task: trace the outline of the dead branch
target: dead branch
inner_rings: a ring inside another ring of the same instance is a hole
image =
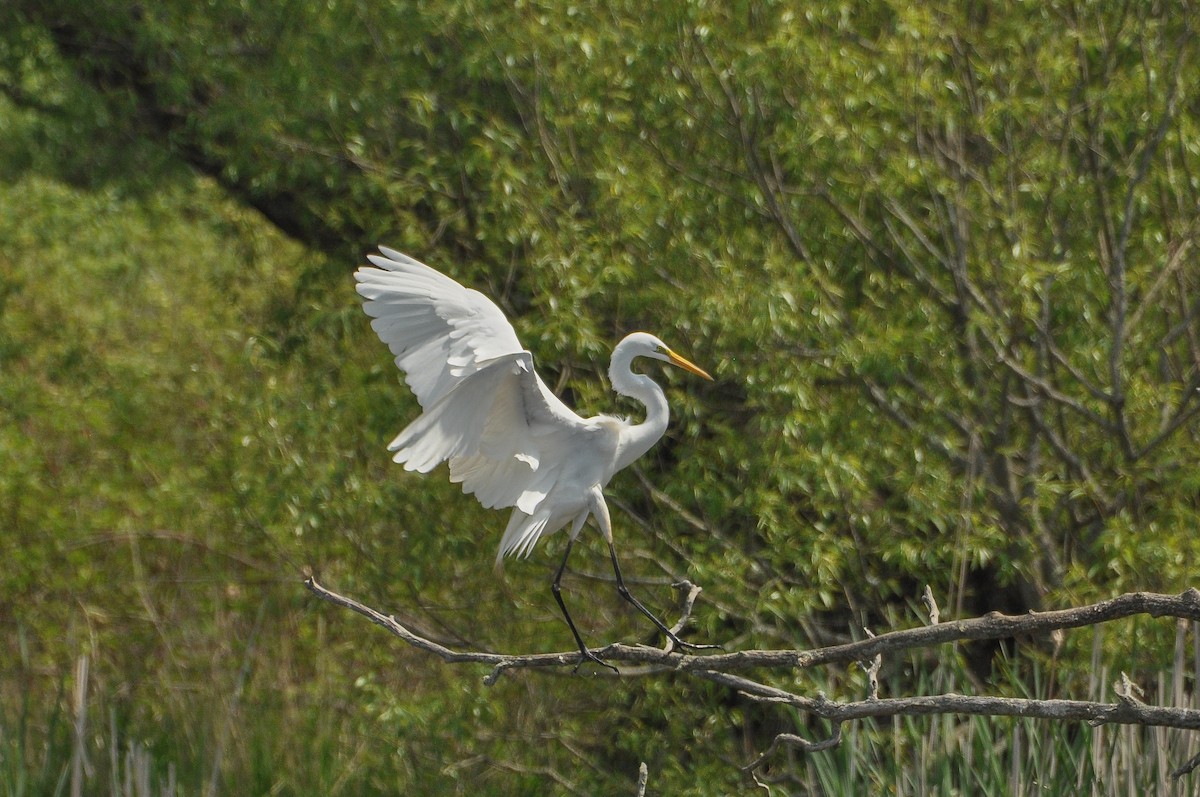
[[[1114,689],[1115,703],[1056,699],[1011,698],[979,695],[944,694],[880,699],[876,674],[885,654],[952,643],[1056,633],[1138,615],[1200,621],[1200,590],[1193,588],[1178,595],[1138,592],[1083,606],[1014,616],[994,612],[975,618],[940,623],[931,591],[927,591],[927,604],[934,623],[875,635],[860,641],[808,650],[750,650],[702,655],[641,645],[611,644],[593,651],[611,665],[627,665],[614,674],[604,669],[593,674],[602,677],[634,677],[666,672],[688,674],[729,688],[753,701],[782,704],[831,721],[836,728],[832,738],[814,744],[791,734],[780,734],[766,751],[743,768],[752,773],[781,746],[817,751],[835,746],[841,738],[840,725],[845,722],[869,718],[952,714],[1087,722],[1094,725],[1120,724],[1200,730],[1200,709],[1154,706],[1141,701],[1138,688],[1124,673]],[[579,651],[517,654],[454,650],[412,632],[393,617],[326,588],[309,576],[304,583],[318,597],[361,614],[409,644],[452,663],[483,664],[492,668],[483,681],[491,686],[508,670],[577,667]],[[820,693],[815,697],[802,696],[735,673],[751,669],[801,669],[860,661],[873,681],[866,700],[838,702]],[[682,629],[700,589],[689,584],[681,618],[673,628]],[[1200,757],[1177,768],[1177,778],[1197,767]]]
[[[1088,626],[1141,614],[1200,621],[1200,590],[1192,588],[1178,595],[1143,592],[1124,594],[1105,601],[1079,607],[1014,616],[993,612],[981,617],[888,632],[858,641],[808,650],[755,650],[699,655],[644,646],[613,643],[598,650],[607,661],[619,664],[657,665],[676,672],[729,671],[757,668],[785,668],[804,669],[822,665],[868,661],[878,655],[954,642],[994,640]],[[472,663],[507,669],[576,666],[579,651],[532,654],[505,654],[476,651],[456,651],[413,633],[393,617],[326,588],[310,577],[304,584],[319,597],[363,615],[416,648],[433,653],[449,663]]]
[[[1119,681],[1116,685],[1118,701],[1114,703],[1059,699],[1012,698],[951,693],[897,698],[878,698],[849,702],[834,701],[821,694],[814,698],[801,696],[733,674],[711,671],[698,671],[697,676],[734,689],[746,697],[755,701],[789,705],[810,714],[837,722],[886,717],[952,714],[986,716],[1007,716],[1039,719],[1085,721],[1092,725],[1117,724],[1170,727],[1188,730],[1200,730],[1200,709],[1153,706],[1140,701],[1132,684]],[[1127,685],[1132,688],[1128,693],[1121,690]]]
[[[842,739],[840,723],[835,725],[833,734],[828,738],[815,743],[795,734],[785,733],[777,734],[768,748],[753,760],[742,767],[742,771],[748,774],[758,786],[766,786],[758,778],[755,773],[758,768],[773,756],[780,746],[784,746],[808,753],[821,752],[838,746]]]

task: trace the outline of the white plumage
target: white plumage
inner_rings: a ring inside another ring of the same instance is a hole
[[[611,524],[602,491],[614,474],[646,452],[664,434],[670,413],[663,392],[650,378],[631,372],[633,358],[643,356],[669,362],[711,380],[707,373],[673,352],[655,336],[639,332],[625,337],[614,350],[609,374],[615,391],[646,404],[647,419],[638,425],[606,414],[584,419],[568,408],[545,386],[503,312],[482,294],[397,251],[381,246],[379,255],[367,255],[374,267],[361,266],[355,276],[374,330],[389,348],[424,411],[388,447],[406,470],[425,472],[448,460],[451,479],[488,508],[514,508],[501,540],[496,563],[509,554],[527,556],[540,538],[571,524],[567,554],[589,515],[593,516],[609,544],[620,591],[677,643],[684,644],[625,590],[612,543]],[[558,593],[565,559],[554,581],[554,592],[585,658],[595,659],[580,639]]]

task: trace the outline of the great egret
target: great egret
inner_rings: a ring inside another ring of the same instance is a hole
[[[527,556],[541,537],[571,525],[566,550],[552,584],[553,594],[580,649],[581,658],[607,665],[585,645],[561,597],[560,584],[572,546],[589,516],[593,517],[607,543],[620,595],[652,621],[676,646],[712,648],[683,641],[627,590],[615,552],[609,511],[602,491],[614,474],[647,452],[665,433],[670,413],[663,390],[650,378],[630,370],[634,358],[646,357],[670,363],[709,380],[713,377],[648,333],[638,331],[625,337],[613,350],[609,373],[613,389],[646,405],[646,420],[640,424],[606,414],[583,419],[558,399],[535,372],[531,353],[524,349],[502,311],[482,294],[397,251],[381,246],[379,255],[367,255],[374,267],[361,266],[354,275],[373,329],[389,347],[424,411],[388,445],[405,470],[425,473],[448,459],[450,478],[487,508],[514,507],[497,553],[497,567],[506,555]]]

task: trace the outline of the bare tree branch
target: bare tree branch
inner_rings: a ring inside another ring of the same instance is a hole
[[[841,723],[869,718],[950,714],[1086,722],[1094,725],[1120,724],[1200,730],[1200,709],[1148,705],[1140,699],[1140,689],[1124,673],[1114,688],[1116,703],[1074,700],[1017,698],[949,693],[880,699],[877,672],[885,654],[967,640],[999,639],[1090,626],[1136,615],[1200,621],[1200,590],[1193,588],[1178,595],[1139,592],[1080,607],[1010,616],[994,612],[979,618],[942,622],[876,635],[855,642],[807,650],[750,650],[702,655],[638,645],[611,644],[593,651],[609,663],[642,666],[594,673],[606,677],[632,677],[669,672],[688,674],[726,687],[754,701],[784,705],[834,722],[832,738],[813,743],[793,734],[779,734],[764,752],[742,767],[758,783],[754,771],[782,746],[815,752],[836,746],[841,741]],[[484,680],[490,686],[506,671],[525,668],[576,667],[581,657],[578,652],[514,654],[453,650],[410,631],[393,617],[326,588],[310,577],[304,581],[308,589],[320,598],[363,615],[416,648],[432,653],[449,663],[485,664],[493,668]],[[831,700],[822,692],[813,697],[796,694],[734,672],[750,669],[801,669],[852,661],[862,663],[872,680],[868,699],[846,702]],[[700,590],[690,585],[681,618],[673,628],[681,629]],[[1200,765],[1200,756],[1175,769],[1176,778]],[[927,587],[925,599],[932,618],[937,618],[936,603]]]
[[[1140,701],[1135,694],[1136,688],[1124,673],[1114,689],[1118,699],[1117,703],[1055,699],[1010,698],[949,693],[935,695],[842,702],[831,700],[821,693],[815,698],[804,697],[730,673],[700,670],[698,676],[734,689],[748,698],[762,702],[782,704],[837,723],[839,730],[841,723],[869,718],[954,714],[994,717],[1013,717],[1065,721],[1085,721],[1091,725],[1116,724],[1169,727],[1200,731],[1200,709],[1152,706]],[[799,746],[810,751],[829,749],[840,741],[840,732],[832,738],[816,745],[789,734],[780,734],[766,751],[746,766],[747,771],[757,768],[782,744],[793,745],[795,739],[809,747]],[[1200,755],[1173,771],[1172,776],[1177,778],[1200,765]]]
[[[696,673],[699,677],[727,686],[752,699],[763,702],[784,704],[829,720],[840,722],[870,718],[951,714],[986,716],[1010,716],[1040,719],[1085,721],[1092,725],[1117,724],[1172,727],[1200,731],[1200,709],[1153,706],[1136,699],[1132,685],[1126,692],[1127,677],[1116,685],[1117,703],[1056,699],[1010,698],[979,695],[944,694],[895,698],[879,698],[848,702],[833,701],[821,693],[815,698],[801,696],[731,673],[703,670]]]
[[[665,669],[682,672],[743,670],[756,667],[805,669],[821,665],[867,661],[878,655],[960,641],[994,640],[1093,625],[1142,614],[1154,617],[1173,617],[1200,622],[1200,590],[1192,588],[1178,595],[1143,592],[1127,593],[1108,600],[1079,607],[1011,616],[995,612],[980,617],[894,631],[858,641],[808,650],[755,650],[699,655],[638,645],[611,644],[597,651],[610,663],[659,664]],[[485,664],[502,670],[523,668],[574,667],[580,657],[577,650],[556,653],[514,654],[454,650],[413,633],[393,617],[322,586],[311,576],[304,583],[316,596],[361,614],[411,645],[434,654],[451,663]]]

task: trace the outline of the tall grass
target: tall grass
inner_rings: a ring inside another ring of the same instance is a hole
[[[7,714],[0,712],[0,797],[41,797],[45,795],[80,797],[84,795],[106,794],[112,797],[177,797],[199,793],[199,789],[181,790],[177,784],[174,762],[157,760],[145,742],[134,738],[123,738],[119,730],[115,711],[109,711],[107,724],[101,729],[89,725],[95,714],[89,702],[89,658],[85,655],[77,660],[70,689],[70,718],[63,706],[67,704],[67,679],[60,680],[58,699],[49,702],[49,714],[44,718],[33,717],[30,693],[23,691],[14,723]]]
[[[797,757],[775,774],[779,793],[835,797],[868,794],[1032,797],[1038,795],[1090,795],[1094,797],[1182,797],[1200,794],[1200,772],[1173,779],[1171,773],[1200,750],[1200,736],[1176,729],[1089,725],[1017,718],[937,716],[933,717],[898,717],[846,726],[842,745],[830,751]],[[1106,702],[1112,698],[1111,684],[1121,676],[1102,664],[1100,630],[1096,633],[1092,667],[1062,681],[1051,663],[1001,658],[992,684],[972,684],[970,676],[961,665],[940,665],[932,670],[917,667],[891,675],[886,691],[893,695],[983,691],[1037,699],[1068,697]],[[1141,680],[1146,702],[1183,707],[1200,707],[1194,687],[1200,668],[1200,643],[1194,643],[1188,656],[1187,622],[1177,627],[1174,661],[1169,668]],[[811,726],[807,733],[813,737],[821,731]]]
[[[234,683],[170,685],[159,694],[141,692],[155,701],[152,705],[130,699],[131,685],[141,673],[131,672],[127,682],[100,676],[101,660],[80,655],[74,665],[55,675],[28,660],[0,663],[0,797],[76,797],[80,795],[114,797],[216,797],[220,795],[368,795],[397,793],[405,780],[395,754],[398,741],[354,722],[358,716],[318,696],[268,702],[270,695],[246,695],[246,664]]]
[[[937,716],[894,718],[848,725],[841,746],[819,754],[797,755],[773,767],[771,793],[836,797],[867,794],[1032,797],[1036,795],[1090,795],[1094,797],[1183,797],[1200,794],[1200,779],[1195,774],[1172,780],[1171,771],[1194,755],[1200,744],[1195,734],[1171,729],[1089,725],[1014,718]],[[363,777],[339,754],[336,743],[298,727],[278,727],[278,718],[259,721],[251,717],[222,733],[203,735],[202,750],[186,749],[178,729],[165,722],[148,737],[123,727],[117,712],[89,688],[89,659],[84,655],[60,678],[55,699],[41,701],[45,714],[39,717],[28,692],[13,706],[0,705],[0,797],[107,795],[111,797],[186,797],[190,795],[298,793],[297,782],[345,784]],[[1120,677],[1102,664],[1100,631],[1096,632],[1093,666],[1068,678],[1056,672],[1054,662],[1000,658],[991,684],[977,684],[962,665],[941,663],[923,669],[918,662],[890,674],[884,691],[893,694],[986,691],[1030,698],[1071,697],[1105,701],[1111,698],[1111,683]],[[1195,686],[1200,666],[1200,644],[1187,645],[1187,623],[1178,625],[1172,666],[1140,680],[1148,703],[1197,707]],[[315,767],[342,768],[337,775],[282,778],[271,767],[285,766],[270,753],[281,745],[299,747]],[[231,766],[226,754],[230,745],[262,749],[251,755],[254,771],[221,772]],[[811,722],[805,733],[815,738],[821,728]],[[187,764],[172,759],[181,750],[191,759]]]

